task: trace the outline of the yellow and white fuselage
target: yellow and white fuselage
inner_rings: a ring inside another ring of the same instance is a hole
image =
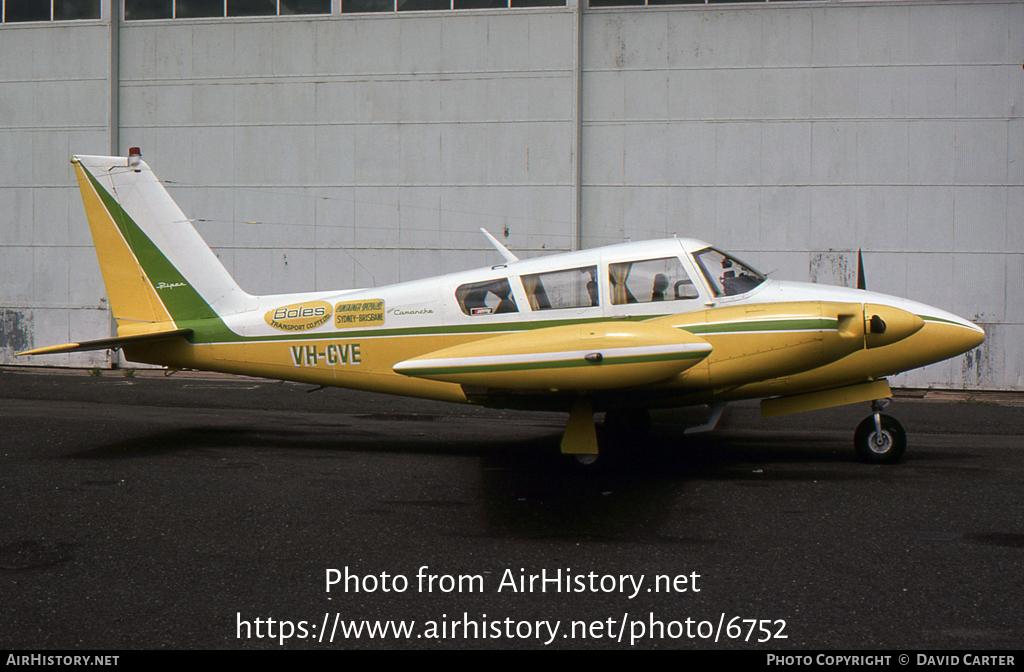
[[[771,280],[704,242],[685,238],[636,242],[520,261],[501,247],[507,264],[381,287],[254,297],[237,286],[145,163],[138,158],[80,156],[73,160],[118,331],[114,339],[37,349],[29,354],[120,346],[128,360],[171,367],[210,370],[451,401],[557,410],[639,408],[721,402],[746,398],[776,398],[775,411],[788,412],[821,406],[810,393],[822,392],[829,406],[890,396],[885,376],[953,357],[983,342],[984,331],[964,319],[924,304],[863,290]]]

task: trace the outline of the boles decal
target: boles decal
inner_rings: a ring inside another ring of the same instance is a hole
[[[265,321],[272,327],[278,330],[296,332],[314,329],[328,322],[333,314],[332,307],[329,303],[322,301],[312,301],[282,306],[268,311],[265,315]]]

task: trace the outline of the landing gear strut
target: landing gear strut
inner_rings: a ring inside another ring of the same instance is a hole
[[[906,450],[906,433],[902,425],[894,417],[880,413],[888,404],[888,400],[876,400],[872,402],[873,414],[864,419],[858,426],[855,433],[854,441],[857,454],[863,461],[873,464],[892,464],[898,462]]]
[[[573,404],[561,445],[561,453],[572,455],[582,464],[587,465],[593,464],[597,459],[599,452],[597,429],[594,422],[592,406],[589,399],[579,398]],[[601,453],[613,451],[643,439],[651,432],[651,420],[649,412],[645,409],[617,409],[606,412],[605,419],[601,432]]]

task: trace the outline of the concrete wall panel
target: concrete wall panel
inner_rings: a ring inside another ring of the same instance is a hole
[[[623,221],[627,223],[636,240],[664,238],[668,235],[666,230],[667,190],[663,188],[652,188],[624,187],[621,191],[623,195]]]
[[[5,81],[0,83],[0,116],[6,128],[13,128],[33,125],[35,119],[33,106],[24,104],[26,100],[31,101],[35,93],[36,83],[29,81]]]
[[[3,226],[0,226],[0,248],[32,245],[34,214],[33,212],[34,202],[32,191],[27,189],[12,188],[0,186],[0,213],[3,213]]]
[[[857,246],[869,250],[886,251],[907,249],[907,218],[908,198],[906,190],[890,186],[865,185],[857,189]]]
[[[355,199],[350,188],[331,187],[320,189],[318,198],[315,202],[316,224],[314,235],[314,242],[318,249],[327,250],[342,248],[353,248],[355,244]]]
[[[669,116],[668,101],[668,79],[665,70],[631,72],[624,80],[624,106],[623,119],[642,121],[659,120],[667,120]]]
[[[411,250],[420,250],[440,260],[443,255],[439,254],[441,224],[440,200],[441,188],[405,188],[399,192],[399,244],[402,249]],[[408,273],[408,269],[403,268],[402,273]]]
[[[625,126],[623,143],[624,151],[624,183],[629,184],[659,184],[665,180],[668,162],[667,146],[665,139],[666,124],[632,124]]]
[[[760,125],[761,136],[760,140],[761,182],[766,185],[807,185],[811,179],[811,157],[812,123],[806,122],[764,123]]]
[[[1006,184],[1009,148],[1007,142],[1008,127],[1005,121],[983,120],[959,121],[956,126],[956,166],[955,179],[957,184],[970,184],[991,186]]]
[[[816,122],[811,124],[811,182],[817,184],[852,184],[856,179],[859,123]]]
[[[908,147],[908,124],[903,121],[873,121],[857,125],[857,145],[856,178],[858,183],[867,185],[884,184],[903,184],[907,183]]]
[[[230,128],[195,126],[188,132],[192,137],[192,146],[195,152],[192,163],[191,180],[188,175],[179,175],[178,180],[185,183],[215,187],[233,184],[235,172],[235,137]]]
[[[4,276],[3,283],[0,287],[0,305],[7,307],[12,307],[24,308],[32,305],[34,272],[33,259],[33,247],[6,246],[0,249],[0,268],[4,268]]]
[[[957,67],[947,65],[909,67],[911,73],[907,82],[907,98],[908,114],[911,119],[932,118],[948,118],[956,115],[957,99]]]
[[[768,66],[806,66],[812,62],[813,33],[812,28],[812,13],[803,8],[787,7],[776,11],[762,13],[762,23],[761,38],[763,59],[755,65]]]
[[[761,71],[760,92],[760,117],[766,119],[805,119],[810,115],[813,105],[813,98],[811,94],[814,78],[814,71],[802,68],[778,68]]]
[[[760,220],[760,186],[738,186],[736,187],[719,187],[713,191],[715,207],[715,233],[709,242],[728,250],[757,250],[762,248]]]
[[[950,184],[955,181],[956,155],[956,123],[951,121],[914,120],[907,123],[907,181],[914,185],[941,184]]]
[[[357,82],[341,81],[334,82],[320,82],[316,84],[315,93],[316,120],[319,125],[331,124],[352,123],[356,121],[355,109]],[[417,121],[416,117],[415,108],[411,103],[406,103],[401,109],[411,111],[407,121]],[[419,87],[413,82],[411,85],[403,88],[413,94],[417,92]]]
[[[944,186],[913,186],[908,189],[907,222],[907,246],[921,252],[952,252],[954,248],[954,191]]]
[[[708,197],[709,188],[703,187],[675,187],[667,191],[667,204],[666,233],[671,236],[688,237],[709,241],[714,238],[714,200]]]
[[[667,124],[665,128],[665,140],[667,159],[667,183],[677,186],[690,185],[700,185],[712,183],[716,172],[716,125],[690,122]],[[610,127],[605,130],[609,134],[614,131],[614,127]],[[590,160],[585,158],[585,169]]]
[[[288,21],[273,23],[273,42],[274,48],[273,73],[276,77],[289,75],[306,76],[311,72],[311,64],[315,71],[318,43],[317,36],[318,22],[295,22]]]
[[[721,185],[756,185],[761,183],[761,123],[719,123],[715,125],[716,137],[715,183]]]
[[[859,97],[859,74],[857,68],[847,67],[815,67],[810,72],[810,84],[814,93],[810,98],[811,116],[816,119],[828,120],[843,117],[856,116]]]
[[[214,78],[223,73],[232,71],[235,65],[235,26],[231,23],[212,22],[190,25],[193,57],[192,76],[198,80]],[[146,48],[149,42],[153,41],[155,51],[155,40],[160,31],[158,27],[128,26],[122,32],[122,53],[130,49],[131,58],[121,60],[144,62],[147,55]],[[122,74],[122,81],[144,80],[160,76],[155,70],[156,66],[154,53],[152,66],[154,72],[125,70]],[[135,43],[139,46],[141,53],[135,54]]]
[[[184,79],[192,77],[193,60],[192,47],[193,43],[191,27],[180,25],[168,24],[155,36],[153,57],[154,56],[155,73],[161,78],[174,79]]]
[[[709,70],[697,70],[682,69],[668,71],[669,99],[669,118],[675,121],[713,119],[716,99],[714,94],[717,84],[715,73]],[[589,83],[590,72],[585,72],[584,81]],[[587,116],[591,117],[592,109],[585,106]],[[592,118],[600,118],[596,109]],[[584,83],[585,95],[589,95],[586,90],[587,83]],[[609,78],[615,73],[608,73]]]
[[[857,232],[857,193],[855,188],[844,186],[819,186],[811,190],[811,225],[807,248],[821,251],[838,249],[843,250],[857,249],[860,244]]]
[[[766,186],[761,188],[760,195],[761,208],[760,212],[761,246],[768,250],[788,250],[798,248],[810,238],[811,218],[811,191],[795,187],[782,187]]]
[[[1006,221],[1008,216],[1007,205],[1007,190],[1001,187],[956,187],[953,191],[954,204],[953,219],[953,249],[959,252],[1001,252],[1005,250],[1006,231],[991,225],[994,222]]]
[[[859,29],[856,16],[842,8],[825,7],[812,10],[813,41],[812,50],[812,63],[817,66],[828,66],[845,65],[858,63],[860,58]]]
[[[78,195],[67,188],[35,188],[31,190],[33,203],[33,214],[34,224],[33,229],[32,244],[41,248],[68,246],[69,201],[73,196],[77,201]]]
[[[583,161],[583,183],[595,185],[622,184],[624,179],[625,127],[618,125],[592,125],[587,128],[582,149]],[[671,146],[666,150],[670,156],[676,152],[675,147]],[[671,127],[675,129],[685,128],[684,126],[679,125]],[[671,175],[676,176],[677,172],[672,172]]]
[[[762,80],[761,73],[753,69],[723,69],[714,72],[713,85],[710,92],[713,99],[713,117],[719,120],[760,119],[762,98],[761,91]]]

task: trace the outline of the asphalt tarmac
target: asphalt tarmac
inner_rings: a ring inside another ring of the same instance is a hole
[[[305,648],[534,648],[971,649],[1019,648],[1024,635],[1024,406],[981,395],[943,401],[900,397],[887,409],[908,429],[909,449],[898,466],[869,466],[856,460],[851,438],[867,404],[762,421],[755,403],[731,405],[715,433],[683,436],[694,413],[658,412],[651,439],[585,467],[557,453],[565,415],[500,411],[329,389],[310,394],[308,385],[184,373],[168,378],[158,373],[31,371],[0,369],[0,649]],[[409,631],[373,636],[362,622],[402,621]]]

